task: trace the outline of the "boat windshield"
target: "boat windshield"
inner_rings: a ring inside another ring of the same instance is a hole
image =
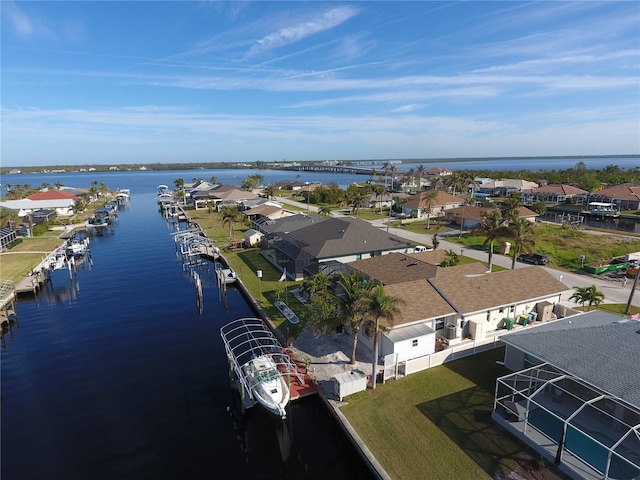
[[[265,382],[277,379],[279,373],[276,369],[270,368],[271,369],[263,370],[256,372],[256,375],[259,382]]]

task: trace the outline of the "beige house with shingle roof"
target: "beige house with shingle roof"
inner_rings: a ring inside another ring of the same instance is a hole
[[[535,319],[543,307],[546,315],[554,305],[560,303],[560,295],[568,288],[541,267],[533,267],[489,273],[482,262],[444,268],[423,261],[418,258],[429,253],[434,259],[437,251],[406,255],[398,253],[349,263],[349,266],[382,283],[387,294],[399,300],[399,310],[392,324],[380,318],[380,325],[387,330],[381,335],[380,356],[395,355],[396,361],[403,362],[412,361],[435,353],[436,339],[444,339],[448,345],[455,345],[469,339],[476,341],[482,340],[488,335],[504,330],[509,323],[514,323],[522,316]],[[360,339],[366,345],[372,347],[372,337],[363,331]]]
[[[430,216],[433,218],[443,215],[447,211],[460,206],[464,205],[464,199],[446,192],[439,190],[436,197],[431,203],[431,211]],[[427,201],[425,191],[411,196],[410,195],[407,202],[402,205],[402,213],[415,218],[426,218],[429,206]]]

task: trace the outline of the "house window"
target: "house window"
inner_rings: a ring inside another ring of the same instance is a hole
[[[412,342],[412,347],[417,347],[418,345],[418,339],[413,339]]]
[[[435,320],[435,324],[434,325],[436,331],[439,330],[443,330],[444,328],[445,319],[444,317],[440,317]]]
[[[356,257],[357,260],[361,260],[362,258],[362,254],[357,254]]]

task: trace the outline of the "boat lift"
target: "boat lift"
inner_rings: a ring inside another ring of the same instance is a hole
[[[242,367],[253,358],[261,356],[269,356],[281,374],[289,378],[294,374],[301,384],[305,384],[303,375],[298,371],[296,363],[286,352],[273,334],[260,318],[241,318],[225,324],[220,330],[231,369],[234,371],[236,379],[239,383],[238,388],[244,398],[251,399],[248,406],[252,406],[255,402],[252,385]]]

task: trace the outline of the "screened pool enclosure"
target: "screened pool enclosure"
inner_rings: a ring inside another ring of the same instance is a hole
[[[555,463],[574,478],[627,480],[640,479],[640,409],[597,388],[547,363],[543,363],[497,379],[493,417],[499,424],[534,448],[549,461]]]

